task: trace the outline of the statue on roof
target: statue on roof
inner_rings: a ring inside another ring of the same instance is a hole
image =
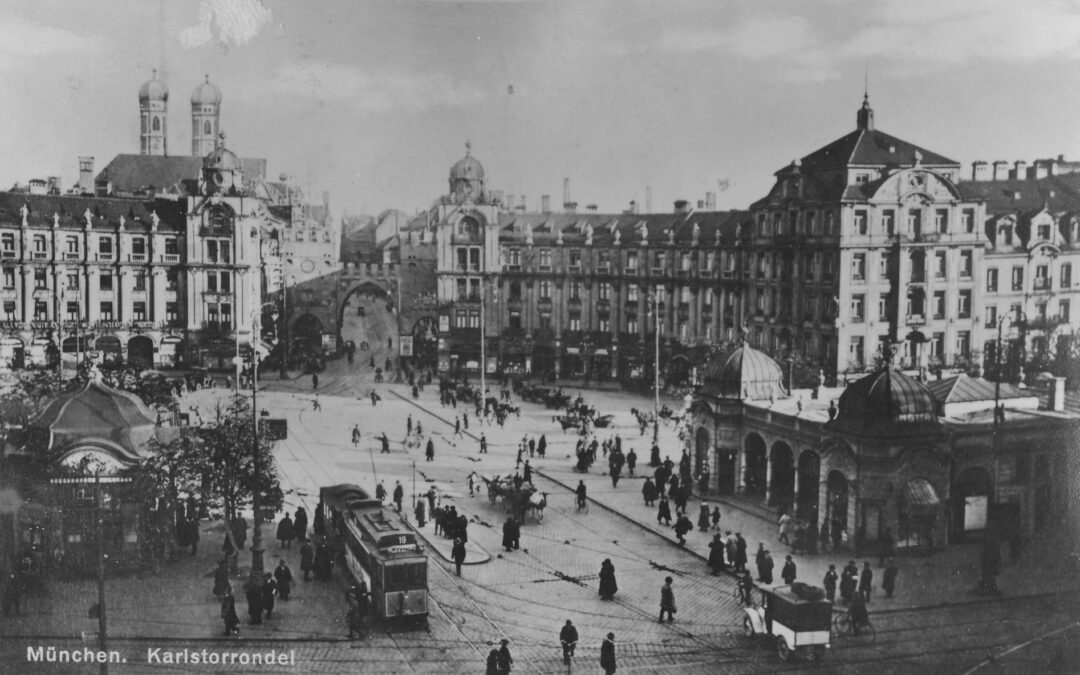
[[[28,219],[29,211],[28,207],[25,203],[20,207],[19,211],[21,218],[21,226],[25,229],[28,225]]]
[[[156,231],[160,223],[160,219],[158,215],[155,210],[150,213],[151,223],[151,230]]]
[[[561,228],[556,228],[556,244],[562,247],[563,243],[563,232]]]
[[[54,211],[53,218],[52,217],[53,224],[53,228],[58,228],[60,223],[60,217],[58,213]]]
[[[534,244],[533,236],[533,232],[532,223],[526,222],[524,226],[525,232],[525,238],[526,244],[530,246]]]
[[[669,228],[667,232],[668,236],[668,245],[674,245],[675,241],[675,235],[674,228]]]
[[[591,223],[586,223],[584,228],[585,238],[585,244],[589,246],[593,245],[593,228]]]
[[[119,231],[124,231],[125,227],[126,221],[125,217],[121,214],[119,217]]]
[[[83,214],[85,222],[88,227],[92,225],[93,214],[88,207]]]
[[[612,228],[614,233],[614,240],[613,244],[616,246],[620,246],[621,231],[613,226]]]
[[[692,245],[697,246],[699,243],[701,229],[698,223],[694,222],[692,230]]]
[[[648,241],[648,234],[647,225],[645,221],[641,221],[639,224],[639,231],[641,238],[641,245],[647,245]]]

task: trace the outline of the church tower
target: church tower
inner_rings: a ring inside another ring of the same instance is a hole
[[[220,128],[219,123],[220,107],[222,95],[218,87],[209,82],[209,76],[206,75],[205,81],[196,87],[192,94],[191,100],[192,116],[192,155],[196,157],[205,157],[215,150],[216,142]]]
[[[164,82],[157,78],[157,71],[154,69],[152,78],[144,83],[139,90],[140,124],[140,154],[162,156],[167,155],[167,112],[168,89]]]

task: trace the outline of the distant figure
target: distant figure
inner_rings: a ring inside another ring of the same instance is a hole
[[[293,579],[291,570],[282,558],[274,572],[274,578],[277,583],[277,587],[279,595],[282,601],[288,601],[291,590]]]
[[[660,615],[659,622],[663,624],[665,613],[667,614],[669,623],[674,621],[674,614],[677,610],[672,585],[673,578],[669,576],[665,578],[665,582],[661,589]]]
[[[452,558],[455,564],[457,576],[461,577],[461,568],[466,556],[466,550],[464,542],[459,538],[455,538],[452,550]]]
[[[618,590],[614,566],[610,559],[605,559],[602,564],[599,574],[599,594],[602,599],[610,599],[616,594]]]
[[[287,512],[279,522],[277,529],[277,539],[279,540],[280,546],[291,549],[291,543],[294,537],[294,523]]]
[[[614,640],[614,633],[609,632],[601,647],[600,656],[600,664],[606,675],[614,675],[617,669]]]
[[[402,509],[402,504],[404,493],[404,491],[400,481],[396,481],[396,485],[393,494],[393,500],[395,504],[397,512],[400,513]]]
[[[236,612],[235,603],[235,599],[232,593],[231,586],[227,586],[222,597],[220,614],[224,622],[225,632],[225,636],[238,635],[239,618]]]
[[[319,378],[317,373],[312,373],[312,380],[313,390],[317,390],[318,388],[319,382]]]

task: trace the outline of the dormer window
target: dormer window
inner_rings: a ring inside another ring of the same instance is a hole
[[[1051,240],[1051,226],[1048,222],[1037,226],[1037,235],[1039,239],[1043,241],[1047,241]]]
[[[855,176],[855,184],[864,184],[869,182],[870,178],[869,174],[865,173],[857,173]]]
[[[1013,244],[1013,229],[1011,224],[1004,224],[999,227],[998,233],[1000,241],[1003,245],[1010,246]]]

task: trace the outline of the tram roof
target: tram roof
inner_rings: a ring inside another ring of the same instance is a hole
[[[353,484],[340,484],[338,485],[324,487],[320,489],[320,498],[326,504],[340,511],[348,510],[365,507],[380,506],[380,502],[372,497],[364,490]]]

